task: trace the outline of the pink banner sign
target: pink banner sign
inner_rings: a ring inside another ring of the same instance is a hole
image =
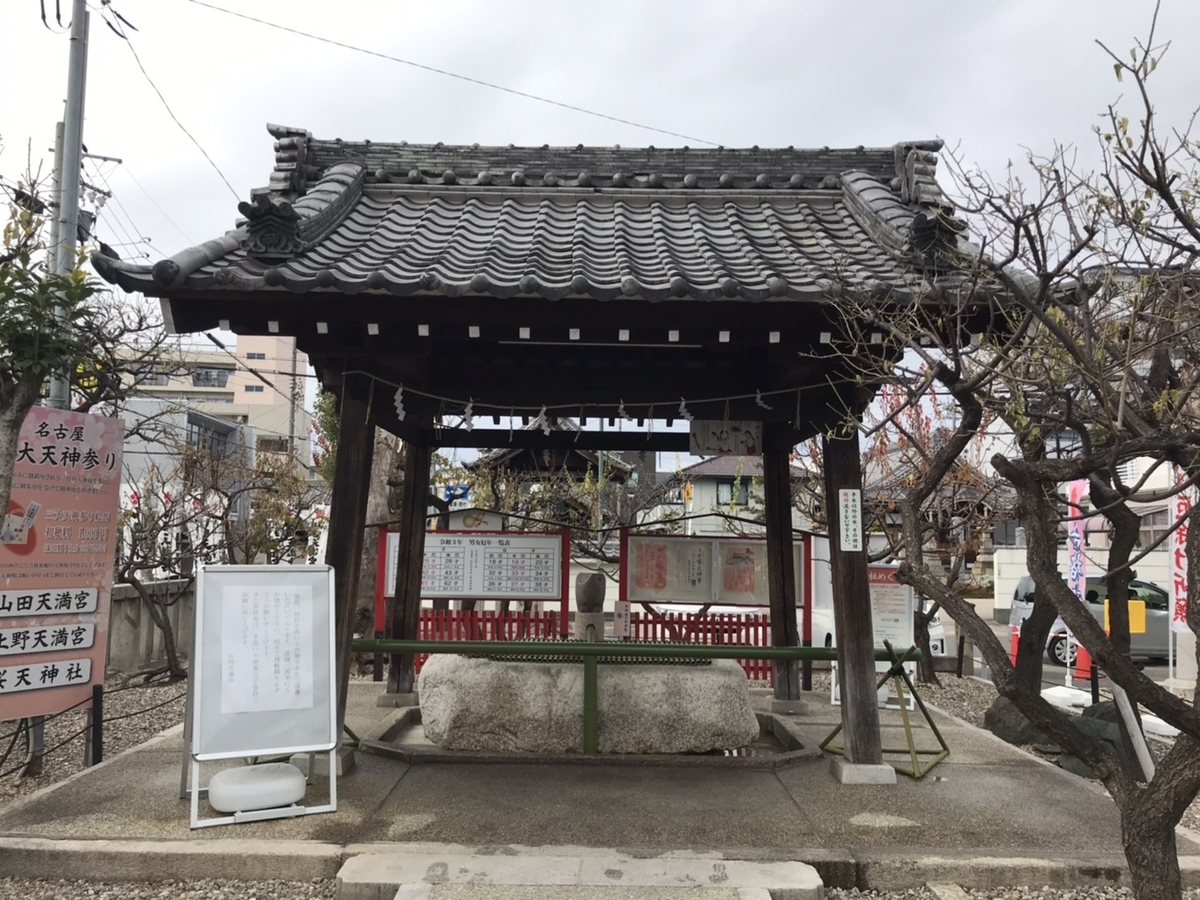
[[[74,707],[89,708],[92,685],[103,683],[106,664],[108,622],[117,531],[124,425],[117,419],[38,407],[29,412],[20,432],[10,500],[0,530],[0,721],[55,713]]]
[[[1069,514],[1073,520],[1069,523],[1068,536],[1068,585],[1082,603],[1086,599],[1086,563],[1083,514],[1083,497],[1087,483],[1085,479],[1072,481],[1069,488]]]
[[[1171,630],[1177,632],[1185,632],[1189,630],[1187,623],[1188,591],[1187,551],[1186,546],[1188,531],[1188,517],[1193,502],[1192,495],[1192,488],[1181,488],[1172,501],[1172,509],[1175,521],[1180,523],[1170,537],[1171,577],[1173,601],[1172,607]],[[1180,470],[1176,470],[1176,485],[1182,485],[1187,476]]]

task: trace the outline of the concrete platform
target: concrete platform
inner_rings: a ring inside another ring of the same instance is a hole
[[[0,810],[0,877],[153,880],[210,877],[215,873],[234,879],[333,878],[361,856],[464,858],[483,869],[481,858],[543,862],[562,860],[626,860],[624,873],[683,859],[694,873],[748,863],[811,865],[827,886],[899,890],[938,880],[973,887],[1127,882],[1115,806],[1099,787],[1028,755],[969,725],[939,714],[936,722],[951,749],[950,757],[919,782],[901,774],[894,785],[840,785],[823,754],[813,753],[782,767],[692,765],[661,760],[653,766],[574,758],[407,762],[359,752],[356,769],[338,783],[339,808],[336,813],[189,831],[187,802],[177,798],[184,746],[178,729]],[[349,724],[364,739],[383,736],[405,711],[375,705],[383,685],[352,684]],[[816,694],[806,699],[807,713],[792,719],[793,730],[814,748],[840,721],[840,713]],[[674,884],[633,885],[626,875],[619,886],[576,881],[561,890],[611,892],[542,894],[575,898],[669,897]],[[1200,837],[1181,829],[1179,849],[1186,886],[1200,886]],[[415,884],[428,900],[481,897],[474,886],[449,879]],[[881,709],[886,747],[897,744],[898,713]],[[496,884],[497,896],[521,900],[520,884]],[[314,802],[326,797],[327,781],[318,776],[308,790]],[[763,885],[711,884],[705,891],[741,890],[758,891]],[[660,893],[619,893],[637,887]]]

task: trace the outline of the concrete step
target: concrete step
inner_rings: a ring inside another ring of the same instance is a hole
[[[639,887],[533,886],[443,885],[402,886],[393,900],[771,900],[771,894],[763,888],[736,889],[681,887]]]
[[[571,856],[516,856],[389,852],[354,855],[338,871],[338,900],[525,900],[557,898],[564,900],[671,900],[684,891],[697,900],[821,900],[824,885],[813,866],[794,861],[774,862],[684,858],[642,859],[619,855]]]

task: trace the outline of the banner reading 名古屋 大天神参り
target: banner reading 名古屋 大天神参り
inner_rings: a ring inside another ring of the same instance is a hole
[[[30,411],[21,429],[9,503],[0,522],[0,720],[52,714],[73,707],[89,706],[92,684],[103,683],[107,651],[108,617],[118,520],[123,424],[119,419],[38,407]]]

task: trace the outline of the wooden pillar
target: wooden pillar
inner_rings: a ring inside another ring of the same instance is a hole
[[[824,437],[822,441],[825,499],[827,513],[843,730],[845,758],[849,763],[875,765],[883,764],[874,660],[874,644],[867,564],[867,543],[861,524],[862,472],[858,435],[856,431],[847,436]],[[857,519],[843,531],[841,491],[851,492],[848,499],[851,505],[857,504]]]
[[[348,381],[343,384],[340,401],[338,439],[325,560],[335,571],[336,662],[338,682],[338,734],[344,724],[350,667],[351,647],[356,619],[358,585],[374,443],[374,426],[368,420],[367,403],[353,395]]]
[[[432,440],[406,441],[397,570],[392,613],[388,637],[400,639],[416,639],[420,615],[420,598],[426,515],[428,504]],[[389,660],[388,693],[411,693],[415,687],[415,657],[410,654],[392,654]]]
[[[790,457],[791,446],[787,443],[787,431],[770,423],[764,423],[763,460],[767,555],[772,646],[799,646],[799,638],[796,619],[796,588],[793,544]],[[800,668],[797,661],[773,661],[774,695],[776,699],[789,700],[799,699],[801,695]]]

